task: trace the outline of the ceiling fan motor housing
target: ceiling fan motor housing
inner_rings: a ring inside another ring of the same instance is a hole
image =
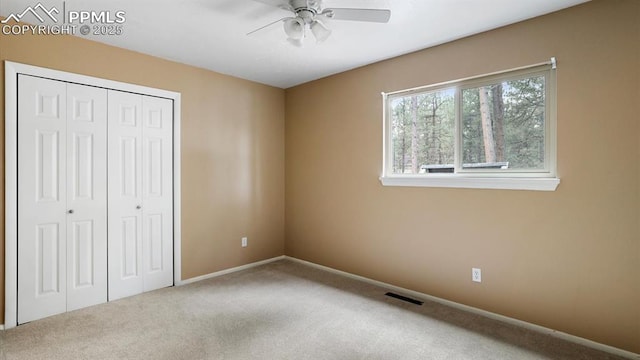
[[[306,24],[310,24],[314,19],[315,17],[320,11],[321,2],[316,0],[291,0],[290,3],[296,14],[299,18],[303,19]]]

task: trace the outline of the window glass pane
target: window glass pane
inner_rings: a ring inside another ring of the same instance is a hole
[[[545,76],[536,76],[530,78],[506,81],[481,87],[462,90],[462,160],[464,169],[544,169],[545,147]]]
[[[438,172],[453,172],[454,166],[454,151],[455,113],[454,102],[455,92],[453,88],[439,91],[413,94],[408,96],[392,98],[390,102],[391,131],[392,143],[392,173],[397,174],[412,174]]]

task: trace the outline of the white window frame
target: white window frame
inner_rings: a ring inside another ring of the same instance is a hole
[[[557,152],[556,119],[556,61],[554,57],[547,62],[484,75],[382,94],[383,100],[383,167],[380,181],[385,186],[436,187],[488,189],[555,191],[561,180],[557,176],[556,164]],[[493,84],[497,82],[532,77],[540,75],[545,76],[545,156],[543,169],[512,169],[508,170],[500,169],[462,169],[462,134],[460,130],[461,120],[460,112],[462,90]],[[395,98],[421,93],[454,88],[455,92],[456,109],[455,138],[455,156],[454,173],[400,174],[392,173],[392,163],[393,156],[390,101]]]

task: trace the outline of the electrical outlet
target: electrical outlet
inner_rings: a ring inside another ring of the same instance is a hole
[[[481,281],[481,269],[479,268],[472,268],[472,281],[480,283]]]
[[[248,238],[246,237],[242,237],[241,242],[241,246],[243,247],[247,247],[248,245]]]

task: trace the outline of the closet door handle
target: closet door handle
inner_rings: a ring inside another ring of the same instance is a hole
[[[142,208],[142,206],[141,205],[137,205],[136,208],[137,210],[138,208],[138,210]]]
[[[74,210],[73,209],[69,209],[68,212],[68,214],[73,214],[74,212]]]

